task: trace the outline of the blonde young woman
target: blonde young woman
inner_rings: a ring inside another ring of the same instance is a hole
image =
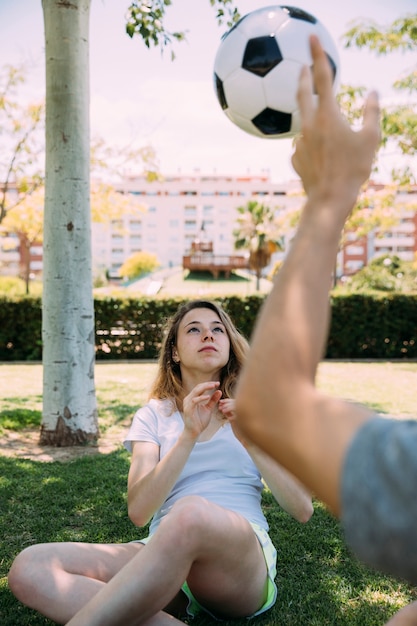
[[[313,511],[310,495],[294,477],[258,449],[242,440],[234,421],[234,388],[248,349],[247,342],[238,332],[225,312],[213,302],[193,301],[180,308],[168,325],[161,351],[157,375],[148,404],[137,411],[125,442],[132,455],[128,481],[128,512],[133,523],[140,527],[151,521],[148,537],[128,544],[101,545],[77,543],[39,544],[26,549],[16,558],[9,575],[10,588],[20,600],[58,623],[85,626],[145,624],[151,626],[174,625],[202,610],[218,618],[239,618],[257,615],[272,607],[276,598],[276,553],[268,534],[268,525],[261,508],[262,475],[279,504],[299,522],[307,522]]]

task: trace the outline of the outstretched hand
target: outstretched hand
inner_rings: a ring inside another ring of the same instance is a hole
[[[301,116],[301,135],[292,158],[293,167],[301,178],[306,192],[310,198],[317,196],[322,200],[341,198],[353,205],[360,187],[370,175],[373,160],[380,140],[379,109],[378,98],[375,92],[370,93],[365,104],[362,128],[358,131],[352,130],[340,111],[333,93],[331,68],[326,55],[317,37],[313,35],[309,38],[313,64],[313,73],[306,65],[301,72],[297,97]],[[318,103],[314,97],[314,90],[318,95]]]

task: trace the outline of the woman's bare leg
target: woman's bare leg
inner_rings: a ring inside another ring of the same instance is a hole
[[[417,600],[402,609],[397,613],[387,622],[386,626],[417,626]]]
[[[70,542],[62,543],[37,544],[26,549],[15,559],[9,574],[9,585],[15,596],[22,602],[58,623],[65,624],[104,587],[107,582],[143,548],[143,544],[137,543],[106,545]],[[188,601],[182,592],[166,606],[168,613],[160,612],[146,622],[146,626],[173,626],[183,623],[171,615],[183,615]]]
[[[208,502],[202,498],[189,496],[176,503],[162,522],[150,541],[69,622],[70,626],[105,626],[123,623],[125,625],[148,624],[150,619],[158,614],[178,592],[184,580],[188,580],[189,586],[199,601],[213,611],[236,617],[253,614],[265,600],[267,577],[266,566],[260,545],[250,525],[240,516]]]
[[[37,544],[23,550],[16,558],[9,573],[8,579],[11,590],[20,601],[58,623],[65,624],[121,569],[144,547],[142,543],[101,545],[72,542]]]

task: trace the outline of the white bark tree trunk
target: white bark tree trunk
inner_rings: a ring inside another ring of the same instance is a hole
[[[94,377],[95,349],[94,307],[92,287],[89,172],[90,152],[89,121],[89,15],[91,0],[42,0],[45,30],[46,64],[46,178],[45,187],[43,322],[42,326],[43,346],[43,413],[40,438],[41,444],[67,446],[97,441],[98,425]]]

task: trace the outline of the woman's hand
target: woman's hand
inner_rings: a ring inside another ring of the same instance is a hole
[[[213,413],[217,408],[222,392],[217,389],[219,382],[213,381],[202,383],[195,386],[193,390],[183,399],[183,408],[184,430],[194,437],[198,437],[205,429],[209,423]]]
[[[236,437],[244,447],[247,447],[248,443],[243,436],[242,432],[238,426],[236,420],[235,399],[228,398],[226,399],[221,399],[218,404],[219,404],[219,409],[224,416],[231,424],[234,433]]]

